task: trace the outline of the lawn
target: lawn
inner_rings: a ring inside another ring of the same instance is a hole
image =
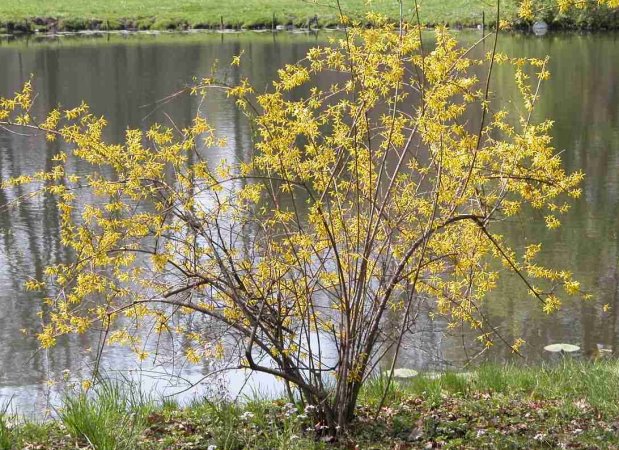
[[[284,399],[272,400],[249,398],[238,404],[202,399],[182,408],[171,400],[163,402],[110,382],[97,385],[88,397],[75,395],[65,399],[57,420],[40,423],[24,422],[0,413],[0,450],[18,449],[63,450],[94,447],[101,450],[242,449],[421,449],[428,448],[487,449],[504,448],[519,449],[552,448],[588,449],[619,448],[619,364],[615,361],[589,363],[565,360],[551,366],[520,368],[512,366],[486,366],[469,373],[428,374],[397,382],[390,390],[384,407],[376,414],[385,379],[374,379],[363,391],[351,429],[335,438],[324,432],[312,416],[312,410]]]
[[[164,28],[182,25],[193,27],[219,27],[222,20],[226,26],[239,27],[271,26],[275,17],[275,24],[286,24],[305,25],[309,18],[317,17],[321,26],[336,24],[338,15],[335,0],[232,0],[228,2],[217,0],[14,0],[1,0],[0,5],[0,22],[55,18],[74,28],[93,20],[102,21],[104,27],[108,21],[114,26],[127,21],[144,28]],[[484,10],[489,21],[494,12],[493,1],[475,0],[419,0],[421,20],[426,24],[444,23],[472,25],[481,23]],[[369,6],[367,0],[340,0],[345,14],[362,19]],[[395,0],[372,0],[370,8],[396,18],[400,9]],[[404,9],[405,16],[412,20],[414,3],[407,0]],[[513,2],[509,0],[508,15],[514,11]]]
[[[229,1],[211,0],[0,0],[0,33],[60,31],[141,29],[146,30],[181,30],[193,28],[232,28],[270,28],[276,25],[293,25],[304,28],[315,19],[311,24],[319,27],[334,26],[340,23],[336,0],[233,0]],[[487,24],[493,25],[496,15],[496,0],[418,0],[420,19],[424,25],[444,24],[469,27],[481,24],[484,15]],[[543,19],[556,28],[575,29],[619,29],[619,8],[611,10],[592,1],[589,9],[573,8],[567,13],[558,13],[556,0],[538,0],[537,4],[537,19]],[[341,8],[346,15],[362,21],[369,9],[382,13],[394,19],[399,18],[399,3],[395,0],[340,0]],[[524,24],[517,17],[518,0],[501,0],[502,18],[519,27]],[[405,0],[403,10],[405,20],[416,21],[414,0]]]

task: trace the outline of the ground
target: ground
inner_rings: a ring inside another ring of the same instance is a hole
[[[183,408],[173,402],[157,402],[108,382],[95,389],[96,394],[89,399],[79,395],[67,398],[57,420],[40,423],[17,422],[6,415],[0,422],[0,449],[64,450],[80,448],[115,449],[288,449],[424,449],[428,448],[461,449],[532,448],[619,449],[619,365],[616,361],[580,362],[566,359],[543,367],[485,366],[469,373],[427,374],[407,380],[399,380],[389,392],[386,403],[376,414],[385,379],[375,379],[368,384],[362,395],[355,420],[350,429],[334,438],[313,419],[311,410],[284,400],[247,399],[241,404],[201,399]]]

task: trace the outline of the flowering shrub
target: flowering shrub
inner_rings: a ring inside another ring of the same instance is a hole
[[[247,79],[235,86],[224,86],[207,77],[191,91],[208,99],[209,89],[224,89],[251,118],[257,135],[253,155],[248,161],[222,161],[215,167],[200,156],[205,149],[223,145],[205,117],[195,117],[190,127],[178,132],[157,124],[146,131],[128,130],[123,143],[108,143],[102,138],[107,119],[94,116],[85,104],[73,109],[57,109],[39,121],[29,115],[33,94],[29,83],[12,98],[0,99],[0,125],[40,130],[50,139],[70,144],[72,157],[91,163],[93,172],[81,177],[69,172],[66,152],[58,152],[52,170],[4,181],[3,189],[31,182],[55,197],[62,220],[62,243],[76,255],[73,263],[48,266],[44,279],[29,282],[27,288],[46,290],[49,309],[38,337],[43,347],[53,346],[58,336],[101,327],[106,342],[130,345],[141,359],[147,357],[138,329],[148,323],[155,331],[184,337],[186,358],[193,363],[227,353],[223,342],[212,343],[212,336],[170,321],[174,315],[204,316],[221,327],[237,351],[228,355],[241,367],[275,375],[297,390],[312,412],[327,428],[345,427],[353,417],[359,390],[382,355],[399,345],[414,316],[417,299],[431,299],[435,312],[451,324],[468,323],[489,347],[497,336],[485,323],[478,307],[505,274],[519,277],[546,313],[559,309],[562,295],[585,295],[568,271],[543,267],[535,261],[540,245],[529,245],[521,255],[492,230],[496,222],[522,213],[525,206],[543,212],[548,229],[556,228],[569,206],[565,199],[580,197],[581,172],[566,174],[548,133],[553,122],[531,119],[542,81],[549,77],[546,59],[512,58],[494,51],[477,60],[443,27],[435,31],[435,45],[424,44],[420,27],[403,24],[399,27],[371,13],[372,28],[351,27],[330,45],[311,49],[303,61],[282,68],[271,90],[257,95]],[[512,66],[522,101],[521,110],[496,110],[491,102],[491,72],[496,65]],[[336,73],[338,80],[323,90],[314,82],[323,73]],[[91,201],[78,204],[78,192],[87,192]],[[388,313],[395,313],[397,323],[385,328]],[[518,339],[509,343],[516,352],[524,342]]]

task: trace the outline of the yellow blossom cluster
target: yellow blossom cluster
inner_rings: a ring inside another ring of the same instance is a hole
[[[556,0],[556,5],[560,13],[565,13],[573,9],[583,9],[601,7],[606,7],[612,9],[619,8],[619,0]],[[539,0],[519,0],[519,16],[526,20],[534,20],[538,11],[544,10],[546,6],[542,4]]]

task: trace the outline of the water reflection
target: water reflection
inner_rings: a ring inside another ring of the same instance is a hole
[[[71,106],[86,98],[93,112],[111,119],[106,138],[122,141],[126,127],[146,128],[155,120],[183,128],[199,110],[228,142],[225,148],[209,150],[208,159],[213,161],[245,159],[250,148],[250,131],[242,115],[222,93],[213,93],[208,102],[202,105],[197,98],[182,97],[161,105],[156,102],[191,83],[193,77],[207,74],[218,65],[218,74],[233,83],[246,76],[265,85],[283,63],[301,58],[314,42],[308,38],[254,39],[211,36],[191,37],[168,36],[164,39],[138,36],[131,38],[60,40],[42,43],[23,41],[0,47],[0,92],[6,95],[16,90],[34,74],[34,87],[39,94],[33,113],[42,115],[59,104]],[[13,403],[21,411],[40,410],[56,398],[58,390],[46,390],[46,381],[63,379],[63,370],[69,370],[74,377],[85,376],[92,364],[100,336],[95,332],[61,339],[52,351],[38,351],[35,337],[20,332],[36,327],[45,313],[41,306],[41,297],[23,291],[23,282],[30,277],[41,277],[44,266],[68,261],[70,257],[59,243],[59,219],[50,197],[34,197],[19,204],[18,208],[0,216],[0,334],[4,345],[0,349],[0,402],[14,396]],[[57,143],[48,143],[40,136],[23,136],[0,131],[0,179],[50,169],[52,156],[59,150]],[[159,343],[162,357],[155,366],[151,360],[139,365],[145,390],[155,389],[162,394],[161,380],[169,381],[172,375],[182,375],[179,385],[167,389],[168,393],[181,389],[185,380],[194,383],[211,371],[212,367],[184,367],[173,357],[183,353],[169,343]],[[104,354],[103,366],[109,371],[126,371],[136,366],[136,360],[120,348],[107,348]],[[233,394],[244,386],[263,391],[274,383],[256,376],[246,385],[246,374],[237,372],[229,380],[228,386]],[[33,193],[33,188],[22,187],[11,190],[0,190],[0,203],[5,204]],[[243,50],[247,63],[241,71],[228,69],[230,59]],[[76,173],[86,173],[90,168],[80,160],[68,159],[69,168]],[[84,192],[78,201],[84,204],[93,200]]]
[[[530,220],[536,213],[500,225],[508,241],[525,245],[527,240],[544,242],[543,262],[553,266],[570,268],[595,297],[591,302],[568,301],[560,313],[548,318],[516,279],[507,279],[485,304],[485,313],[508,342],[519,336],[528,341],[523,353],[528,360],[542,359],[542,346],[552,342],[571,342],[591,351],[600,343],[617,350],[617,317],[619,313],[619,242],[617,238],[619,191],[619,61],[619,35],[547,35],[543,39],[518,35],[501,37],[502,50],[514,55],[551,56],[552,81],[544,87],[537,114],[555,119],[554,138],[569,170],[583,169],[587,173],[583,199],[577,202],[558,231],[548,232],[541,221]],[[200,110],[228,142],[225,148],[210,150],[206,157],[213,161],[246,159],[251,149],[250,129],[240,113],[223,94],[213,93],[203,105],[197,98],[182,97],[161,105],[156,102],[192,82],[192,77],[207,74],[214,68],[232,82],[248,77],[257,88],[267,87],[281,65],[300,59],[316,41],[324,42],[326,36],[252,35],[175,35],[66,39],[43,42],[24,41],[0,44],[0,96],[16,91],[33,73],[35,89],[39,93],[33,113],[40,115],[59,104],[70,106],[87,100],[95,114],[109,117],[108,139],[121,140],[127,127],[147,128],[152,121],[171,122],[181,128]],[[44,311],[39,298],[21,288],[26,278],[40,276],[45,265],[68,261],[70,256],[59,243],[59,219],[51,198],[41,195],[27,200],[10,213],[0,213],[0,376],[0,402],[12,396],[21,411],[41,410],[59,391],[46,389],[47,379],[60,379],[65,368],[78,375],[87,373],[100,337],[96,332],[62,339],[51,352],[37,351],[35,337],[21,332],[37,326]],[[443,321],[429,319],[429,305],[421,306],[417,324],[401,355],[400,365],[420,369],[433,369],[461,365],[482,351],[465,328],[445,335]],[[0,179],[48,169],[59,144],[46,142],[42,137],[22,136],[0,130]],[[161,392],[171,373],[179,374],[195,384],[214,367],[184,367],[172,358],[181,352],[170,341],[160,344],[169,357],[155,366],[151,360],[141,363],[144,384]],[[109,348],[104,355],[104,365],[109,371],[135,369],[135,359],[122,349]],[[497,71],[494,89],[501,102],[511,102],[516,96],[508,71]],[[234,372],[219,380],[235,392],[245,386],[246,373]],[[481,354],[481,358],[504,360],[515,358],[507,348],[499,345]],[[12,190],[0,190],[0,205],[31,193],[33,189],[24,187]],[[252,378],[251,388],[274,392],[273,379],[261,376]],[[230,59],[244,50],[244,63],[241,69],[229,68]],[[83,162],[69,160],[70,169],[80,174],[90,170]],[[219,385],[210,380],[202,389],[217,390]],[[463,34],[461,39],[472,42],[479,36]],[[167,393],[182,389],[178,386],[167,389]],[[154,370],[162,377],[148,377]],[[605,313],[602,307],[607,303],[611,308]]]

